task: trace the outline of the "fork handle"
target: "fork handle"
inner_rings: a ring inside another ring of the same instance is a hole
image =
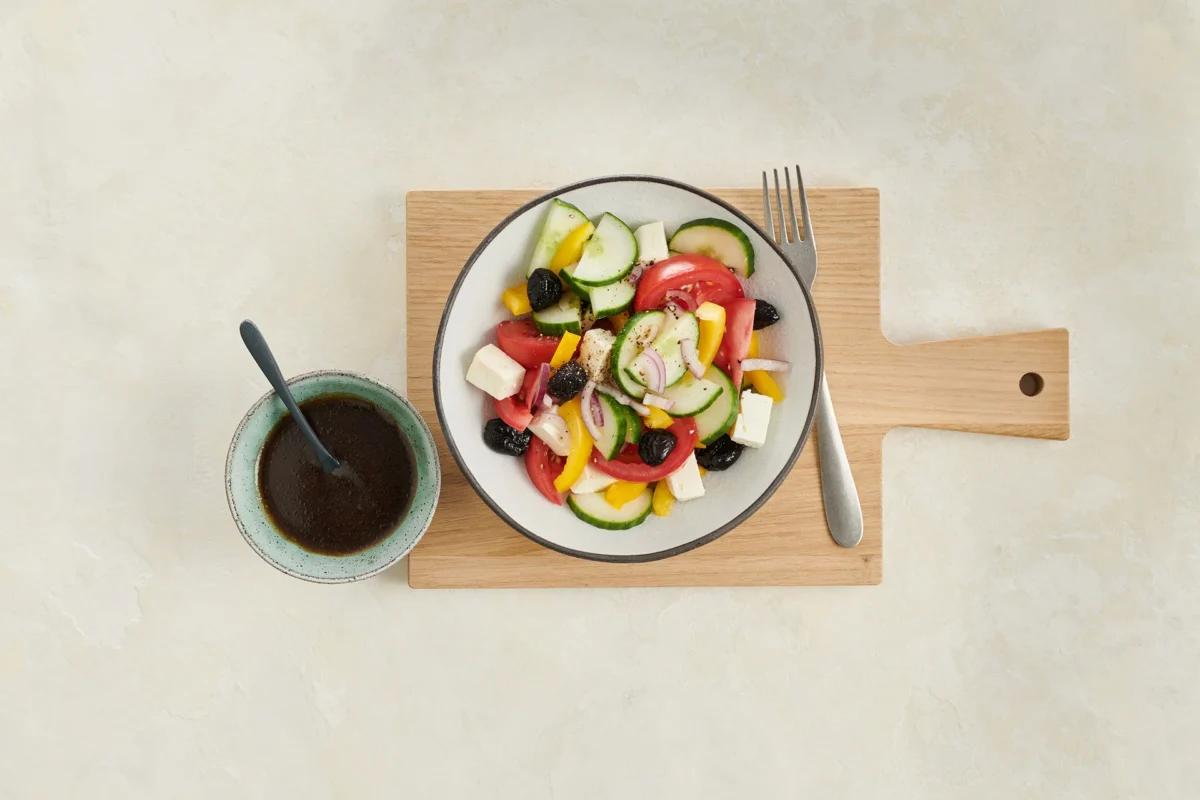
[[[826,379],[823,373],[816,409],[816,420],[818,431],[818,451],[821,486],[826,519],[832,537],[837,544],[843,547],[854,547],[860,543],[863,532],[863,519],[861,505],[833,407]]]

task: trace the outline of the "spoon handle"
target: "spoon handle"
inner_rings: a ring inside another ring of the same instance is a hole
[[[339,467],[339,462],[323,445],[298,406],[262,333],[252,321],[246,320],[241,323],[239,330],[243,341],[255,361],[280,399],[281,399],[321,463],[322,469],[329,474]]]

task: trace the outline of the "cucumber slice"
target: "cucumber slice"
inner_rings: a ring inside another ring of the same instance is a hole
[[[626,280],[621,280],[614,283],[597,287],[591,287],[588,293],[592,309],[597,319],[614,315],[631,307],[636,293],[635,285]]]
[[[631,444],[637,444],[640,440],[643,428],[643,424],[640,416],[631,408],[627,406],[622,406],[626,416],[627,421],[626,436],[626,443]]]
[[[601,218],[594,232],[585,245],[579,262],[573,273],[573,280],[580,285],[589,287],[606,285],[621,280],[631,271],[638,255],[637,243],[633,233],[626,224],[613,214],[606,212]]]
[[[568,505],[578,518],[591,525],[610,530],[623,530],[635,527],[645,520],[651,510],[652,490],[648,487],[638,497],[628,502],[619,509],[612,507],[601,492],[585,494],[571,494],[568,500]]]
[[[615,458],[626,443],[626,432],[628,423],[623,406],[612,397],[596,391],[595,395],[599,398],[603,421],[599,428],[600,437],[595,439],[594,444],[607,461]]]
[[[744,232],[732,223],[717,218],[703,218],[684,223],[675,232],[669,242],[670,250],[681,253],[698,253],[720,261],[744,277],[753,275],[755,259],[753,246]]]
[[[618,387],[624,392],[635,398],[641,398],[645,393],[645,387],[632,378],[627,368],[642,350],[653,341],[666,322],[667,314],[662,311],[653,310],[638,313],[631,317],[617,337],[611,352],[611,374]]]
[[[708,407],[694,417],[699,439],[704,444],[710,444],[728,431],[737,419],[739,398],[731,379],[721,370],[715,366],[710,366],[702,379],[717,384],[722,390]]]
[[[588,301],[593,311],[594,316],[598,319],[614,315],[631,307],[636,293],[636,285],[626,280],[621,280],[608,285],[591,287],[580,284],[573,276],[578,264],[564,267],[559,274],[567,288]]]
[[[666,390],[663,396],[674,402],[668,413],[673,417],[689,417],[699,414],[712,405],[724,391],[720,383],[703,378],[697,379],[689,371],[680,381]]]
[[[548,267],[563,239],[573,230],[587,221],[587,217],[576,207],[560,199],[556,198],[551,201],[533,250],[527,272],[528,277],[535,269]]]
[[[548,308],[533,313],[532,318],[537,328],[542,334],[556,336],[568,331],[579,335],[582,330],[582,323],[581,302],[579,297],[571,293],[564,293],[558,302]]]
[[[666,386],[672,386],[683,378],[687,371],[679,343],[684,339],[690,338],[697,343],[699,339],[699,330],[698,321],[692,312],[667,312],[667,324],[651,345],[662,357],[666,367]]]
[[[577,283],[574,279],[573,274],[577,264],[566,266],[560,270],[559,276],[568,289],[580,297],[586,299],[588,298],[588,288]]]

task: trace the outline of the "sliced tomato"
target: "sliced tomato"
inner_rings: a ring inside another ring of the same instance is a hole
[[[523,381],[522,387],[517,395],[528,404],[532,387],[537,377],[538,368],[527,368]]]
[[[643,463],[639,453],[637,444],[626,444],[614,460],[624,463]]]
[[[740,391],[742,376],[742,360],[747,357],[753,332],[753,326],[756,303],[753,299],[739,298],[725,303],[726,315],[726,331],[715,359],[729,374],[736,391]]]
[[[502,321],[496,328],[497,346],[508,355],[527,369],[533,368],[551,360],[560,338],[541,334],[529,319]]]
[[[724,284],[702,283],[696,287],[693,292],[698,306],[706,302],[712,302],[719,305],[723,305],[734,299],[744,296],[744,292],[740,284],[734,289]]]
[[[676,420],[668,430],[676,437],[676,446],[661,464],[653,466],[647,464],[638,456],[635,461],[636,448],[631,454],[628,446],[612,461],[606,460],[600,456],[598,450],[593,450],[592,463],[599,470],[612,477],[622,480],[634,482],[649,482],[663,479],[680,467],[693,452],[697,441],[697,431],[694,418],[688,417]]]
[[[556,505],[563,505],[563,496],[554,488],[554,482],[563,469],[564,459],[554,454],[546,443],[540,439],[535,437],[531,441],[524,458],[527,472],[534,486],[547,500]]]
[[[538,379],[539,374],[544,365],[549,374],[550,369],[549,364],[544,363],[537,366],[538,367],[527,368],[522,387],[518,394],[525,408],[529,410],[531,414],[536,415],[541,408],[534,408],[534,400],[533,391]]]
[[[742,298],[744,294],[736,275],[717,260],[699,254],[681,254],[658,262],[644,272],[639,281],[635,298],[635,308],[639,311],[658,308],[665,302],[665,296],[668,291],[695,286],[693,294],[698,302],[709,301],[724,304],[736,298]]]
[[[525,431],[532,420],[533,414],[522,399],[517,396],[513,396],[502,400],[495,400],[494,405],[497,415],[507,424],[518,431]]]

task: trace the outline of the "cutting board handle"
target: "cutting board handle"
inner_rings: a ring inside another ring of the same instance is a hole
[[[892,346],[909,379],[885,401],[896,425],[1053,439],[1069,438],[1069,338],[1067,329],[1049,329],[1040,331]]]

